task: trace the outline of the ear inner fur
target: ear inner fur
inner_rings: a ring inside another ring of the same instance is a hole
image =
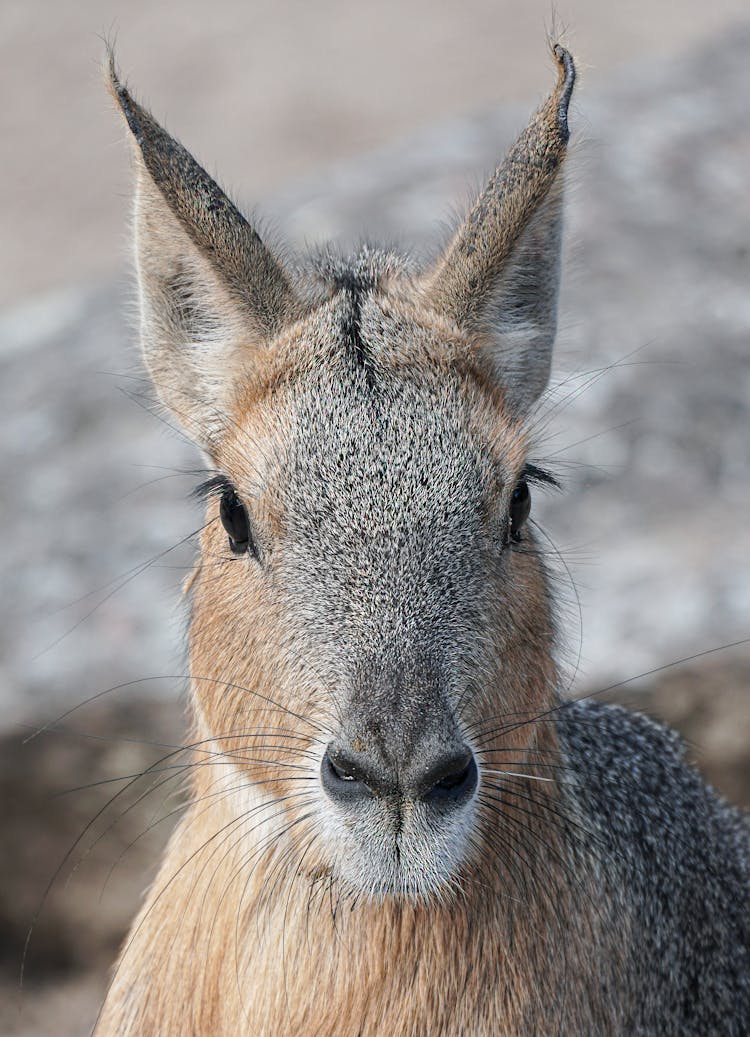
[[[424,293],[429,304],[452,318],[460,325],[471,324],[532,215],[546,196],[557,177],[564,159],[569,137],[567,112],[575,81],[575,69],[571,55],[557,44],[553,51],[558,67],[558,81],[554,91],[539,109],[494,174],[433,271],[425,278]]]
[[[108,67],[110,91],[117,102],[133,135],[144,170],[197,248],[208,260],[237,300],[244,305],[250,319],[263,337],[272,337],[301,310],[287,275],[260,237],[225,194],[182,145],[170,136],[134,98],[119,78],[111,52]]]

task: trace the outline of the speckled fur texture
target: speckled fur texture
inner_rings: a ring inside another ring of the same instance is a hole
[[[721,801],[683,760],[678,737],[638,715],[609,706],[563,702],[554,658],[555,622],[543,552],[532,523],[513,528],[514,491],[537,472],[529,463],[531,417],[547,382],[555,330],[568,107],[575,76],[571,55],[557,45],[558,81],[438,261],[423,272],[397,256],[364,248],[349,261],[326,255],[293,270],[270,251],[216,184],[131,96],[110,65],[110,86],[133,136],[137,183],[136,236],[144,358],[162,401],[204,451],[220,477],[209,497],[199,563],[189,581],[192,736],[165,764],[187,767],[189,802],[116,965],[96,1030],[99,1037],[286,1035],[297,1037],[497,1037],[749,1034],[750,1030],[750,838],[747,819]],[[388,771],[392,784],[348,810],[324,791],[320,767],[334,741],[357,760]],[[479,785],[469,798],[441,807],[413,791],[431,759],[468,746],[476,759]],[[246,516],[247,549],[231,550],[220,514],[228,499]]]

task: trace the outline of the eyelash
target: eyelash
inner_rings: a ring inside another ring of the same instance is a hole
[[[227,491],[234,492],[234,487],[230,480],[222,473],[218,473],[196,486],[191,493],[191,498],[201,503],[205,503],[209,500],[216,497],[220,497]]]
[[[533,463],[529,462],[524,466],[519,479],[529,483],[550,486],[556,489],[560,489],[561,485],[557,478],[551,474],[548,470],[544,469]]]

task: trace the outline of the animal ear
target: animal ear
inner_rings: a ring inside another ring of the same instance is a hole
[[[210,452],[229,422],[229,413],[239,379],[250,373],[254,354],[298,314],[299,305],[285,270],[238,210],[183,146],[174,140],[132,96],[119,79],[111,52],[108,71],[110,88],[134,137],[136,173],[135,239],[141,313],[141,336],[144,359],[159,395],[192,437]]]
[[[504,390],[509,410],[516,416],[523,416],[544,390],[549,378],[552,347],[556,331],[561,239],[562,166],[569,136],[567,113],[576,75],[571,55],[558,44],[553,51],[559,69],[556,88],[532,119],[493,176],[433,270],[429,271],[422,284],[427,303],[476,337]]]

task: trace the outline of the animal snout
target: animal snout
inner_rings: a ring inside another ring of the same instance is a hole
[[[401,768],[387,764],[375,756],[353,751],[343,744],[333,742],[328,747],[321,764],[321,779],[323,787],[330,799],[339,805],[354,807],[372,798],[396,798],[418,800],[436,808],[458,806],[468,801],[476,789],[478,778],[476,761],[473,752],[466,746],[448,749],[437,748],[422,751]]]

